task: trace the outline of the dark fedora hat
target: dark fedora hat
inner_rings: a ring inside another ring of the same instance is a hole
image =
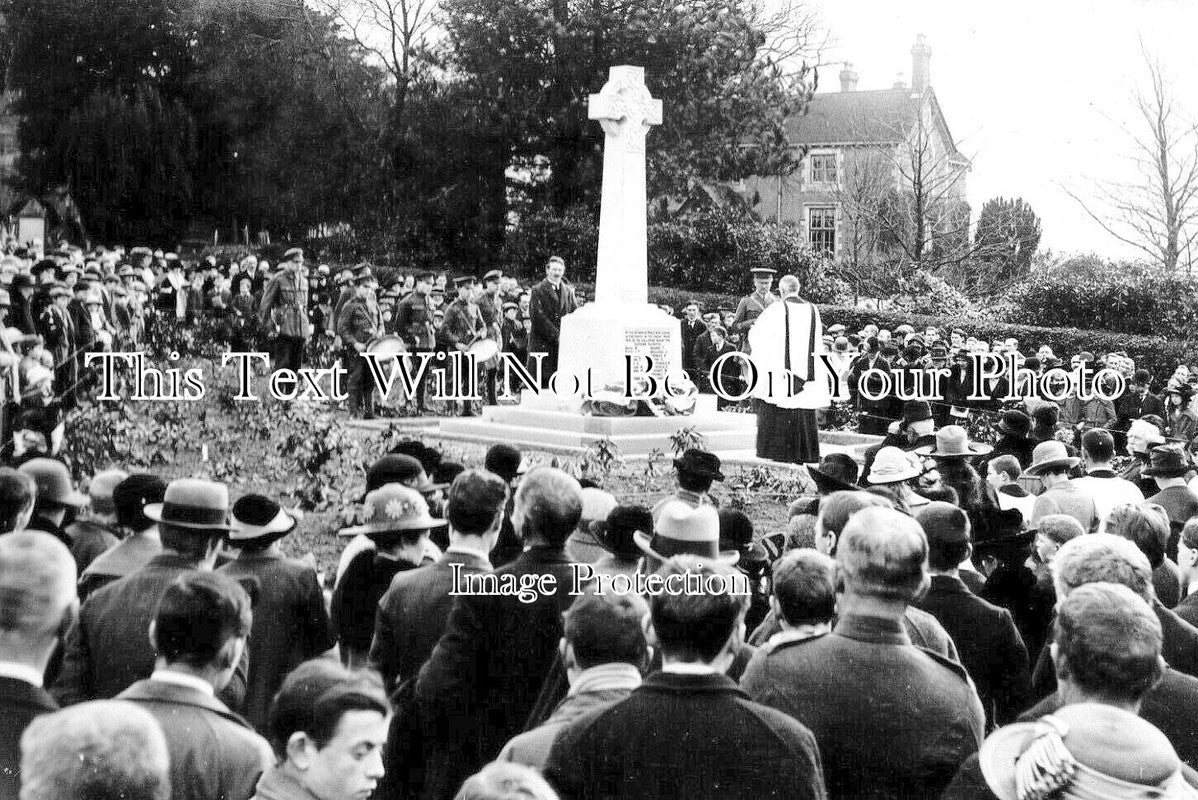
[[[856,491],[860,489],[857,483],[859,475],[859,468],[855,460],[846,453],[832,453],[824,457],[818,466],[808,466],[807,470],[816,485],[818,493],[825,495],[837,491]]]
[[[1142,475],[1149,477],[1160,477],[1164,478],[1183,477],[1191,467],[1185,451],[1181,446],[1174,444],[1156,446],[1149,451],[1150,462],[1142,471]]]
[[[299,520],[299,514],[282,508],[279,503],[266,496],[257,494],[249,494],[240,498],[232,507],[229,535],[230,542],[265,541],[274,541],[294,530]]]
[[[994,428],[1001,433],[1019,439],[1026,439],[1031,435],[1032,422],[1029,416],[1021,411],[1013,409],[1004,412]]]
[[[721,470],[721,460],[713,453],[697,449],[688,449],[678,458],[674,459],[673,464],[678,471],[686,471],[697,475],[708,476],[717,481],[724,481],[724,476]]]

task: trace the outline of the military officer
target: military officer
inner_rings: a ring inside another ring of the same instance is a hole
[[[457,373],[452,355],[455,351],[462,353],[460,364],[465,369],[469,367],[464,358],[465,354],[474,343],[488,335],[488,328],[477,305],[476,279],[472,276],[460,276],[453,281],[458,297],[447,307],[441,332],[441,338],[446,350],[446,385],[449,393],[464,396],[469,392],[469,382],[466,375]],[[461,404],[461,416],[474,416],[473,401],[463,400]]]
[[[736,310],[730,333],[745,335],[761,313],[771,304],[780,299],[770,290],[776,270],[765,267],[756,267],[751,269],[754,286],[754,291],[740,300]],[[744,348],[748,353],[748,346]]]
[[[277,334],[274,356],[275,367],[282,367],[298,371],[301,365],[306,340],[312,334],[308,313],[308,281],[304,271],[304,254],[301,248],[291,248],[284,253],[280,271],[266,284],[259,310],[260,321],[268,336],[272,333]]]
[[[399,301],[395,307],[392,328],[404,341],[410,353],[417,355],[421,353],[433,353],[436,349],[436,332],[434,324],[433,307],[430,298],[435,278],[434,272],[422,271],[415,274],[413,290]],[[417,411],[423,414],[426,410],[426,381],[422,379],[416,389]],[[413,362],[412,371],[419,369],[418,363]]]
[[[344,360],[347,371],[347,387],[348,403],[351,413],[361,413],[364,419],[374,419],[374,394],[368,362],[360,355],[365,352],[370,342],[383,332],[383,321],[374,293],[378,284],[369,265],[362,265],[355,272],[355,294],[344,305],[338,319],[337,334],[344,344]]]

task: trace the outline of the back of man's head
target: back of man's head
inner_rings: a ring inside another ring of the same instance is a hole
[[[1040,518],[1036,530],[1048,539],[1059,546],[1086,533],[1080,522],[1073,516],[1066,514],[1050,514]]]
[[[625,663],[640,667],[645,660],[647,645],[642,624],[649,610],[644,600],[637,594],[599,593],[592,588],[578,597],[564,615],[564,639],[573,651],[578,667],[584,669],[611,663]]]
[[[945,572],[956,569],[969,554],[971,541],[971,523],[966,513],[960,508],[950,503],[935,501],[916,508],[915,518],[924,532],[928,543],[928,565],[931,570]]]
[[[559,469],[548,467],[537,467],[527,473],[516,492],[513,516],[519,519],[518,534],[526,541],[534,537],[540,537],[552,546],[561,546],[575,529],[581,516],[582,509],[581,488],[578,481]]]
[[[1113,459],[1115,450],[1114,440],[1112,436],[1107,430],[1100,428],[1092,428],[1082,436],[1082,449],[1087,458],[1094,463],[1108,463]]]
[[[27,521],[36,499],[36,484],[29,475],[8,467],[0,467],[0,533],[8,533],[16,530]]]
[[[726,564],[693,556],[675,556],[664,563],[657,572],[663,581],[663,591],[651,596],[650,607],[653,629],[664,656],[680,661],[710,663],[716,660],[743,622],[749,601],[748,595],[738,593],[741,584],[748,585],[744,575]]]
[[[1171,528],[1168,514],[1161,505],[1145,503],[1135,504],[1128,503],[1117,506],[1110,511],[1105,524],[1105,532],[1127,539],[1135,544],[1148,558],[1150,566],[1154,569],[1160,566],[1164,561]]]
[[[1079,586],[1097,582],[1115,583],[1126,587],[1151,604],[1155,596],[1153,587],[1152,570],[1146,555],[1130,540],[1108,533],[1096,533],[1075,538],[1060,547],[1051,565],[1058,599],[1062,599]]]
[[[927,582],[927,540],[919,524],[912,518],[892,509],[867,508],[852,516],[843,530],[837,552],[837,562],[843,576],[846,591],[858,595],[896,602],[909,603],[924,590]]]
[[[810,548],[800,548],[787,553],[775,563],[773,570],[773,592],[781,617],[792,626],[826,623],[831,620],[835,611],[835,583],[836,561],[830,557]]]
[[[47,533],[27,530],[0,536],[0,648],[26,651],[26,655],[36,657],[55,641],[68,611],[76,599],[76,568],[74,560],[65,545]]]
[[[21,736],[21,800],[41,800],[73,798],[80,800],[167,800],[171,796],[169,751],[162,730],[151,714],[134,703],[117,700],[103,700],[84,703],[34,719]]]
[[[154,641],[159,656],[169,664],[180,664],[195,668],[217,667],[223,669],[232,666],[234,648],[230,646],[234,640],[248,636],[252,621],[251,602],[247,593],[237,581],[223,573],[193,571],[181,575],[166,589],[157,606],[154,619]]]
[[[302,663],[285,678],[271,705],[267,732],[274,750],[281,758],[286,756],[288,742],[296,732],[303,733],[319,750],[332,740],[343,715],[354,710],[376,711],[384,716],[390,715],[390,706],[380,678],[375,672],[350,670],[333,660],[319,658]]]
[[[892,509],[894,505],[886,498],[869,492],[855,491],[838,491],[830,494],[820,500],[817,524],[826,533],[840,535],[848,521],[855,513],[867,508]]]
[[[497,528],[502,516],[508,495],[508,488],[504,480],[494,473],[478,469],[468,469],[457,476],[450,487],[446,505],[446,516],[453,531],[463,535],[479,536],[487,533],[493,528]]]
[[[1164,663],[1161,654],[1163,636],[1160,622],[1147,602],[1124,585],[1104,582],[1096,582],[1077,587],[1059,603],[1055,629],[1054,659],[1058,678],[1062,684],[1070,682],[1086,693],[1111,702],[1122,703],[1137,701],[1155,685],[1163,673]]]

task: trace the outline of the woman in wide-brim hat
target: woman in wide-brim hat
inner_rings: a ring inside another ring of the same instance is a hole
[[[367,494],[362,524],[343,529],[338,535],[348,537],[363,534],[375,543],[376,549],[362,551],[355,555],[337,582],[333,595],[331,616],[338,635],[343,663],[355,668],[367,665],[377,605],[397,574],[433,562],[427,555],[426,542],[432,529],[446,527],[447,521],[430,516],[427,502],[419,490],[396,484],[387,484]]]
[[[807,465],[806,469],[816,486],[817,492],[821,495],[827,495],[837,491],[856,491],[860,488],[856,483],[860,469],[854,459],[846,453],[832,453],[827,456],[816,466]]]
[[[989,445],[969,441],[967,430],[960,426],[948,425],[937,431],[935,435],[936,445],[927,445],[917,448],[913,451],[918,455],[935,459],[965,459],[989,454],[994,449]]]

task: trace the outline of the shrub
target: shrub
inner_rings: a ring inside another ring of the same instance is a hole
[[[1091,275],[1083,280],[1076,275],[1061,271],[1037,271],[1012,289],[1008,296],[1011,305],[1008,318],[1011,322],[1033,325],[1056,325],[1102,329],[1114,333],[1187,339],[1198,333],[1198,280],[1188,276],[1130,269],[1109,269]]]
[[[910,313],[955,316],[969,315],[974,311],[973,305],[965,295],[942,279],[923,270],[917,270],[908,278],[901,282],[901,292],[894,302],[895,307]]]
[[[1125,351],[1141,367],[1147,369],[1159,380],[1165,380],[1179,363],[1193,363],[1198,357],[1198,341],[1173,339],[1160,336],[1140,336],[1074,328],[1057,328],[1023,325],[982,318],[915,314],[900,310],[880,310],[820,304],[823,325],[844,324],[849,332],[855,332],[870,323],[892,330],[900,324],[907,323],[918,329],[934,326],[947,333],[958,326],[969,334],[989,341],[1014,337],[1020,341],[1021,351],[1030,355],[1042,344],[1048,344],[1059,357],[1085,351],[1101,354],[1114,351]],[[698,302],[704,311],[712,311],[723,305],[734,309],[739,298],[729,294],[693,292],[671,288],[650,286],[649,302],[669,305],[679,311],[690,299]]]

